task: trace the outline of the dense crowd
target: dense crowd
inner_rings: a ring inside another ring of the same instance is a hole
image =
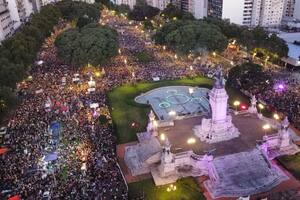
[[[201,74],[214,74],[214,66],[211,62],[202,58],[178,58],[173,52],[164,50],[160,47],[155,45],[141,32],[140,25],[136,23],[129,24],[125,17],[114,18],[107,14],[102,17],[103,22],[120,30],[119,42],[120,46],[119,54],[100,70],[89,67],[78,69],[66,65],[57,58],[54,42],[56,37],[63,29],[57,31],[46,40],[37,58],[43,62],[37,62],[30,72],[31,77],[18,85],[18,93],[21,103],[14,112],[8,125],[8,133],[10,137],[6,143],[9,148],[9,152],[0,161],[1,174],[0,199],[11,195],[18,194],[24,199],[41,199],[49,194],[52,199],[119,199],[128,199],[127,189],[117,163],[116,149],[116,139],[114,135],[106,98],[106,92],[114,87],[127,83],[143,80],[151,80],[155,77],[162,79],[175,79],[188,76],[195,76]],[[276,92],[272,89],[263,91],[252,91],[266,102],[283,111],[295,122],[300,122],[299,113],[299,89],[298,82],[294,79],[289,79],[288,86],[285,92]],[[134,57],[135,52],[146,51],[152,54],[154,58],[151,62],[144,64],[138,63]],[[51,140],[51,132],[49,128],[52,122],[57,122],[61,125],[58,143]],[[53,149],[53,142],[59,158],[48,162],[43,161],[47,152]],[[104,116],[108,119],[106,123],[99,123],[99,116]],[[89,85],[89,81],[95,81],[95,86]],[[98,103],[97,107],[92,107],[92,103]],[[89,90],[95,87],[95,91]]]

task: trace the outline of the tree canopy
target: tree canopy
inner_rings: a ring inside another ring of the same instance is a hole
[[[218,27],[207,23],[202,21],[189,21],[177,20],[166,24],[161,28],[157,31],[153,38],[157,44],[164,44],[170,46],[178,51],[183,53],[187,53],[192,50],[193,51],[199,51],[204,49],[210,51],[223,51],[226,47],[228,43],[227,38],[223,35]]]
[[[256,27],[252,29],[248,27],[244,26],[239,26],[235,24],[231,23],[227,20],[223,20],[212,18],[206,18],[205,21],[211,24],[213,24],[219,27],[221,31],[227,38],[232,39],[236,39],[238,43],[247,48],[248,51],[252,51],[257,52],[259,49],[259,52],[264,54],[264,57],[269,57],[274,60],[287,56],[288,52],[288,47],[285,41],[280,38],[275,34],[270,34],[261,27]]]
[[[0,119],[2,119],[5,114],[14,103],[15,99],[14,91],[17,82],[21,81],[26,75],[28,68],[32,63],[36,57],[37,52],[42,44],[43,40],[50,35],[53,28],[58,22],[61,15],[60,10],[56,6],[52,5],[46,5],[48,6],[43,6],[40,12],[33,15],[30,21],[21,27],[20,30],[11,37],[4,41],[2,43],[0,47]]]
[[[138,21],[142,21],[146,20],[146,18],[150,19],[157,15],[158,15],[160,10],[157,8],[150,6],[146,4],[139,4],[135,6],[134,6],[133,10],[131,10],[128,14],[129,19]]]
[[[263,71],[263,66],[252,63],[244,63],[244,64],[234,67],[229,70],[227,84],[234,88],[247,90],[251,89],[255,89],[255,87],[259,87],[261,89],[265,88],[270,84],[272,84],[272,77],[267,73]]]
[[[168,4],[166,8],[161,12],[161,16],[166,19],[175,19],[173,18],[180,19],[191,20],[195,19],[193,15],[191,13],[187,12],[185,12],[180,9],[174,5],[170,3],[171,4]]]
[[[64,0],[66,1],[61,1],[57,3],[57,6],[61,12],[63,17],[67,20],[78,20],[78,18],[85,16],[85,17],[94,22],[96,22],[99,20],[100,16],[100,4],[89,4],[84,2],[68,0]]]
[[[95,66],[97,66],[104,63],[112,57],[117,55],[118,46],[117,33],[115,30],[110,28],[106,26],[99,26],[95,24],[91,24],[86,26],[81,29],[75,28],[76,29],[71,29],[60,34],[56,39],[55,44],[58,48],[58,53],[59,57],[69,64],[76,67],[81,67],[86,65],[89,63]]]

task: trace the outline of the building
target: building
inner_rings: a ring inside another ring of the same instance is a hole
[[[1,41],[8,38],[9,37],[14,33],[14,24],[12,19],[11,18],[9,10],[7,1],[3,0],[0,0],[0,41]]]
[[[300,0],[295,0],[294,10],[294,14],[293,17],[299,20],[300,20]]]
[[[127,5],[131,8],[129,9],[133,9],[133,8],[136,4],[136,0],[117,0],[114,2],[118,5],[122,5],[122,4]]]
[[[170,0],[147,0],[147,4],[153,7],[159,8],[160,10],[164,10],[170,2]]]
[[[284,0],[262,0],[260,18],[259,25],[263,27],[276,27],[280,25],[282,20],[284,7]]]
[[[207,10],[208,8],[207,4],[208,4],[207,0],[174,0],[170,2],[180,9],[185,12],[189,12],[197,19],[201,19],[207,16]]]
[[[284,10],[285,0],[234,0],[234,4],[232,0],[208,0],[208,16],[215,17],[221,19],[229,19],[233,23],[240,25],[254,26],[273,27],[280,26]]]
[[[295,4],[295,0],[286,0],[284,4],[284,8],[283,17],[293,17],[294,13]]]

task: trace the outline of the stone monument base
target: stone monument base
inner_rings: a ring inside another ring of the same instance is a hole
[[[216,143],[218,142],[230,140],[234,138],[239,137],[240,133],[238,129],[232,124],[231,120],[231,116],[228,115],[226,121],[213,123],[211,119],[202,119],[202,124],[194,127],[194,132],[196,136],[200,138],[200,140],[205,142],[212,143]]]

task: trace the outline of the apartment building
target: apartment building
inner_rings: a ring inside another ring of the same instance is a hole
[[[8,6],[8,2],[5,0],[0,0],[0,41],[2,41],[6,39],[11,36],[14,32],[14,23],[11,17]]]
[[[282,18],[285,4],[287,0],[208,0],[208,16],[214,17],[222,19],[229,19],[233,23],[240,25],[254,26],[273,27],[280,26]]]

